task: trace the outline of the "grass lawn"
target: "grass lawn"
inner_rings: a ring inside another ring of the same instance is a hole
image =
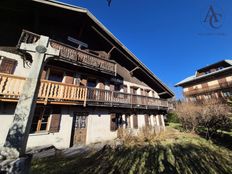
[[[145,143],[141,142],[126,143],[126,144],[115,149],[107,146],[99,151],[92,151],[79,155],[77,155],[71,158],[63,158],[62,155],[55,157],[39,159],[34,159],[32,162],[32,173],[40,173],[44,174],[48,173],[55,174],[65,173],[69,174],[76,173],[103,174],[113,173],[117,174],[124,173],[136,174],[145,173],[156,173],[171,174],[178,173],[183,174],[187,173],[212,174],[232,174],[232,151],[228,149],[215,145],[196,135],[188,133],[184,133],[170,127],[168,127],[165,133],[162,134]]]

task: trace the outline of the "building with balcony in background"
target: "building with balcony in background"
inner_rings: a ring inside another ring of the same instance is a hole
[[[195,75],[189,77],[180,82],[175,85],[176,87],[178,86],[183,87],[183,93],[185,97],[188,101],[197,101],[215,99],[225,101],[230,97],[232,96],[232,60],[223,60],[216,63],[207,66],[200,69],[196,71]]]
[[[43,35],[49,37],[50,46],[56,49],[60,50],[60,55],[47,60],[42,72],[37,102],[27,146],[30,147],[46,145],[53,145],[59,148],[66,148],[76,144],[86,144],[115,139],[118,135],[118,128],[129,129],[136,135],[141,128],[146,127],[159,130],[165,128],[163,117],[171,107],[169,101],[174,95],[164,83],[163,83],[106,28],[87,10],[83,8],[48,0],[23,0],[19,1],[3,0],[0,7],[0,15],[2,16],[0,34],[0,145],[4,144],[8,129],[13,119],[15,108],[21,92],[23,88],[24,81],[31,70],[32,59],[30,55],[19,49],[20,43],[34,43]]]

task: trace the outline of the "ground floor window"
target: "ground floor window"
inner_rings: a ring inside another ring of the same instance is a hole
[[[30,132],[32,133],[37,132],[43,131],[47,131],[48,129],[49,120],[51,111],[50,108],[46,107],[37,107],[35,111],[32,123],[31,130]]]
[[[115,131],[120,127],[124,124],[123,123],[122,114],[118,113],[112,113],[111,116],[110,124],[111,126],[110,127],[111,131]]]
[[[76,116],[75,127],[77,129],[82,129],[86,128],[86,124],[87,118],[86,116]]]
[[[34,133],[44,131],[55,133],[53,132],[59,132],[61,119],[61,108],[57,106],[52,107],[42,106],[37,106],[35,110],[31,127],[30,133]]]

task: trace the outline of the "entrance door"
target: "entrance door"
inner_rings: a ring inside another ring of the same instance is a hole
[[[78,144],[86,144],[87,127],[87,118],[88,118],[86,114],[74,114],[74,126],[73,141],[73,145]]]

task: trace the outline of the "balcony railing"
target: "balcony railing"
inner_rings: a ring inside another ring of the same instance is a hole
[[[113,107],[136,108],[150,109],[155,108],[172,108],[172,105],[166,100],[159,99],[152,97],[137,95],[115,91],[106,90],[95,88],[82,87],[75,85],[56,82],[45,80],[41,80],[38,96],[37,102],[47,104],[60,104],[92,106],[108,106]],[[23,83],[24,85],[25,78],[7,74],[0,73],[0,101],[17,101],[23,88]]]
[[[187,96],[197,95],[200,94],[209,93],[220,90],[230,88],[232,87],[232,82],[223,82],[225,83],[221,83],[216,85],[209,86],[207,87],[194,89],[184,92],[184,95]]]
[[[114,61],[104,58],[101,58],[101,57],[84,50],[79,49],[63,43],[50,39],[49,42],[51,46],[52,47],[56,49],[60,50],[60,52],[59,59],[67,61],[71,63],[77,64],[87,68],[100,71],[108,74],[115,75],[116,75],[117,71],[116,64]],[[24,30],[23,31],[20,38],[18,42],[18,46],[19,48],[21,43],[34,43],[38,41],[40,37],[40,35]]]

